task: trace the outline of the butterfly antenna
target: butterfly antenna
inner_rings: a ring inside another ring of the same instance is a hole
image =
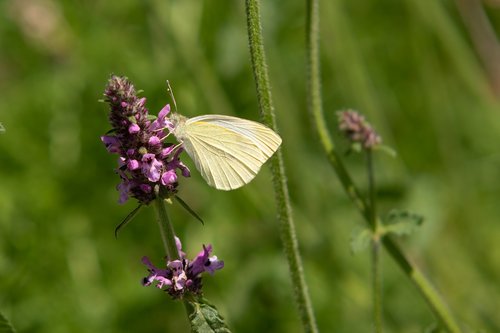
[[[167,85],[167,89],[172,100],[174,105],[175,112],[177,113],[177,109],[176,102],[173,92],[173,91],[170,85],[169,80],[166,80]]]

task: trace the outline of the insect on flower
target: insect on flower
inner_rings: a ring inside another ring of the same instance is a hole
[[[262,166],[278,149],[282,141],[279,135],[269,128],[257,122],[236,117],[212,114],[188,118],[177,113],[174,113],[169,117],[173,125],[171,132],[194,162],[196,167],[209,185],[221,190],[231,190],[236,189],[250,182],[257,174]],[[175,100],[167,80],[168,87],[175,105]]]

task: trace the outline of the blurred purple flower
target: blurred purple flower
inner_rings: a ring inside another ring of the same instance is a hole
[[[102,136],[101,139],[108,151],[119,155],[117,172],[122,180],[117,188],[120,193],[119,203],[125,203],[131,195],[142,203],[147,204],[156,198],[156,194],[166,198],[177,192],[177,170],[185,177],[189,177],[190,173],[187,167],[180,161],[179,155],[183,148],[164,141],[173,126],[167,116],[170,111],[170,106],[166,105],[159,113],[157,118],[152,120],[145,105],[147,98],[139,98],[134,87],[127,78],[112,75],[104,92],[105,100],[110,106],[109,120],[113,128],[110,134]]]
[[[382,142],[381,138],[370,125],[367,121],[366,123],[364,116],[353,110],[338,111],[337,113],[339,121],[339,128],[352,143],[361,143],[363,148],[370,149],[378,145]]]
[[[181,298],[187,292],[195,294],[201,294],[202,281],[201,276],[202,272],[207,272],[212,275],[218,270],[224,268],[224,262],[220,260],[215,256],[210,256],[212,249],[212,245],[203,246],[203,250],[192,260],[185,259],[185,254],[182,250],[180,241],[176,236],[176,243],[180,256],[180,260],[166,261],[166,269],[160,269],[154,266],[146,255],[141,261],[148,267],[149,275],[142,280],[143,286],[149,286],[156,281],[156,287],[162,289],[166,286],[166,291],[174,298]]]

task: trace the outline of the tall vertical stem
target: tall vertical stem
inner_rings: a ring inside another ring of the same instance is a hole
[[[294,290],[294,294],[303,326],[305,332],[318,332],[309,294],[303,271],[302,261],[300,256],[292,214],[288,189],[281,150],[279,150],[271,160],[271,166],[273,177],[273,181],[278,209],[278,218],[280,225],[281,240],[286,254],[292,283]],[[247,25],[252,66],[257,92],[261,116],[265,124],[277,131],[266,63],[262,35],[262,31],[260,19],[260,6],[258,0],[246,0]]]
[[[327,128],[322,107],[319,53],[319,0],[306,0],[307,7],[306,30],[307,72],[308,108],[310,112],[319,138],[329,162],[336,173],[347,195],[353,202],[367,222],[372,226],[373,213],[358,189],[341,161],[337,152],[334,148],[334,144]],[[413,282],[441,322],[442,326],[448,331],[454,333],[460,333],[461,329],[442,298],[429,281],[414,263],[410,261],[391,237],[387,236],[381,238],[381,242],[388,253],[404,272]]]

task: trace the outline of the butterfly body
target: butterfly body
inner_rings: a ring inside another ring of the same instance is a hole
[[[172,114],[170,118],[174,125],[172,132],[194,162],[197,168],[208,184],[218,189],[227,190],[237,189],[251,181],[259,171],[262,165],[271,157],[281,144],[281,138],[273,131],[260,123],[240,118],[222,115],[203,115],[192,118],[188,118],[178,114]]]

